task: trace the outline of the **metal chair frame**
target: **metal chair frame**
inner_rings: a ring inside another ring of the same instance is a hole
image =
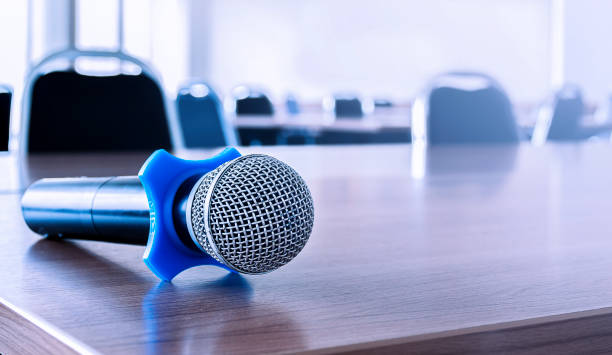
[[[159,77],[155,71],[142,61],[119,51],[99,51],[89,50],[83,51],[70,48],[53,53],[46,57],[33,67],[27,77],[22,101],[21,120],[21,126],[18,145],[20,157],[25,157],[28,152],[30,117],[30,106],[34,85],[37,79],[41,76],[61,69],[65,69],[66,65],[59,65],[56,61],[65,60],[72,64],[80,57],[87,57],[117,59],[123,62],[130,62],[140,67],[141,71],[151,79],[159,88],[162,95],[164,105],[171,143],[174,150],[184,149],[184,144],[174,105],[165,93]]]

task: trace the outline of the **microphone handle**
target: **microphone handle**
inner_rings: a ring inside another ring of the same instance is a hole
[[[150,221],[150,213],[148,201],[143,187],[137,176],[124,176],[120,177],[94,177],[41,179],[27,189],[22,198],[22,209],[24,218],[30,229],[39,234],[50,237],[92,240],[141,245],[147,245]]]

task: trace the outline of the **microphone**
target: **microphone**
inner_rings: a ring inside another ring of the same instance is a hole
[[[231,271],[248,274],[262,274],[277,269],[292,260],[304,247],[311,233],[314,221],[313,201],[306,183],[296,171],[286,164],[270,156],[259,154],[240,156],[236,149],[230,148],[210,160],[188,161],[176,158],[163,150],[157,151],[147,160],[138,176],[61,178],[50,178],[39,180],[26,189],[21,202],[24,220],[31,230],[46,237],[93,240],[147,246],[143,260],[157,276],[168,281],[185,269],[198,265],[216,265]]]

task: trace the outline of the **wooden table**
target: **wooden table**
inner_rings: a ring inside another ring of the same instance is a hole
[[[284,115],[280,114],[273,116],[235,116],[229,120],[236,128],[258,128],[262,129],[271,128],[296,129],[308,129],[316,131],[333,131],[362,132],[375,133],[386,128],[401,129],[410,130],[410,114],[407,110],[385,114],[375,114],[369,115],[359,118],[336,118],[332,115],[320,113],[310,114],[306,113],[297,115]]]
[[[242,144],[247,145],[254,141],[264,145],[275,145],[279,142],[286,144],[286,136],[301,136],[306,143],[315,142],[319,144],[392,143],[409,143],[411,139],[410,134],[410,112],[405,108],[397,109],[384,109],[380,112],[372,114],[359,118],[336,118],[332,115],[321,112],[307,112],[296,115],[288,115],[281,112],[273,116],[234,116],[229,119],[231,123],[238,131]]]
[[[315,201],[316,217],[314,231],[304,251],[285,267],[266,275],[241,277],[210,266],[187,270],[171,283],[160,283],[141,261],[143,247],[87,242],[56,242],[45,240],[29,231],[20,216],[18,187],[13,179],[2,178],[0,225],[4,234],[0,240],[0,353],[63,353],[97,351],[104,353],[247,353],[326,352],[433,353],[473,352],[545,353],[612,351],[612,146],[601,144],[584,145],[444,147],[426,149],[407,145],[324,147],[269,147],[242,151],[270,153],[294,166],[310,185]],[[56,156],[35,156],[23,165],[24,182],[41,176],[135,174],[145,158],[144,154]],[[209,156],[210,152],[186,151],[179,155],[190,158]],[[16,163],[10,156],[0,158],[4,172]]]

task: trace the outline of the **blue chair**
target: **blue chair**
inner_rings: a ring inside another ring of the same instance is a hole
[[[7,151],[9,146],[10,126],[10,119],[12,96],[12,89],[8,86],[4,85],[0,85],[0,151]]]
[[[183,147],[179,126],[172,107],[168,103],[156,75],[143,62],[119,52],[83,51],[68,49],[48,56],[33,68],[26,83],[22,114],[22,125],[20,135],[20,149],[23,153],[32,152],[132,151],[151,151],[161,148],[170,149]],[[91,73],[78,66],[84,60],[116,63],[116,71],[105,73]]]
[[[187,148],[215,147],[238,144],[236,132],[232,126],[225,120],[221,103],[217,95],[208,84],[200,82],[195,82],[180,89],[176,100],[179,119],[183,134],[184,143]]]
[[[577,141],[584,140],[603,133],[609,133],[610,129],[608,125],[586,127],[582,125],[582,121],[585,111],[585,107],[581,91],[578,86],[570,84],[566,84],[549,99],[541,108],[534,129],[532,140],[533,144],[541,144],[547,141]]]
[[[432,144],[494,143],[517,143],[521,140],[510,100],[501,86],[492,78],[484,74],[467,72],[452,72],[447,74],[440,75],[433,79],[421,97],[417,98],[413,104],[411,129],[413,142],[426,141]]]
[[[274,107],[270,99],[263,91],[245,86],[238,86],[232,91],[235,107],[235,115],[273,116],[274,114]]]
[[[297,99],[293,94],[289,94],[286,98],[285,103],[286,109],[288,114],[293,116],[297,115],[301,113],[301,110],[300,105]]]

